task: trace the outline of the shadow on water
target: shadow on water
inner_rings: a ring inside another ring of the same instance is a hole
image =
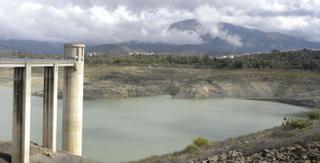
[[[7,161],[4,163],[11,163],[11,155],[10,155],[6,153],[0,153],[0,162],[2,162],[2,160]]]

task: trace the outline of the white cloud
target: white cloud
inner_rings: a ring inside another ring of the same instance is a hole
[[[302,37],[311,40],[320,41],[320,0],[257,0],[253,1],[249,0],[219,0],[215,1],[209,0],[172,0],[168,1],[158,0],[136,0],[138,1],[124,0],[107,1],[99,0],[58,0],[54,1],[36,0],[14,0],[8,1],[4,0],[0,0],[0,37],[5,38],[33,39],[37,40],[60,41],[82,41],[96,43],[107,43],[128,41],[133,40],[158,42],[183,43],[200,43],[201,41],[197,35],[183,32],[175,32],[167,33],[168,26],[177,21],[192,18],[197,18],[204,26],[203,32],[210,32],[211,35],[222,38],[236,46],[241,46],[241,38],[221,31],[218,27],[218,23],[223,22],[227,22],[239,25],[256,28],[268,31],[277,31]]]
[[[229,34],[228,32],[224,31],[220,31],[217,37],[218,37],[232,45],[238,47],[242,47],[243,45],[243,43],[241,41],[241,37],[237,36],[239,35]]]
[[[20,13],[27,13],[25,12],[29,13],[31,12],[35,13],[43,9],[43,5],[38,3],[32,2],[24,2],[16,9],[19,10]]]
[[[99,6],[95,6],[89,9],[90,13],[91,17],[90,17],[93,22],[102,23],[112,24],[115,25],[125,22],[133,22],[138,21],[138,17],[133,13],[128,11],[126,8],[127,7],[121,6],[117,7],[114,11],[111,12],[107,10],[103,7]]]
[[[294,30],[306,28],[308,25],[308,24],[307,20],[303,17],[285,17],[281,16],[276,18],[279,22],[279,28],[285,30]]]
[[[227,42],[232,45],[237,47],[241,47],[242,45],[241,39],[239,36],[231,34],[224,30],[220,25],[221,22],[228,22],[228,21],[232,22],[232,17],[236,12],[238,16],[239,15],[244,14],[239,11],[236,11],[234,8],[230,7],[226,7],[223,11],[219,10],[213,6],[207,4],[205,5],[200,6],[196,9],[195,16],[196,14],[196,19],[203,25],[203,29],[201,29],[200,34],[205,34],[209,33],[212,37],[217,37]],[[211,16],[206,16],[208,15],[213,15]]]
[[[266,4],[262,6],[262,9],[274,12],[283,12],[288,10],[288,6],[285,4],[277,1],[273,2],[271,0],[271,3],[266,3]]]

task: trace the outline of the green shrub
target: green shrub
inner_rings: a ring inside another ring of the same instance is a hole
[[[316,136],[316,140],[320,141],[320,134],[317,134]]]
[[[208,139],[207,139],[203,137],[199,137],[195,139],[194,138],[193,142],[196,146],[201,147],[208,146],[209,144],[209,143]]]
[[[167,91],[170,95],[174,96],[178,94],[180,90],[180,87],[179,86],[175,84],[173,84],[169,85],[170,86],[166,89],[166,93]]]
[[[194,144],[191,144],[187,146],[184,150],[184,152],[189,153],[193,153],[199,150],[199,147]]]
[[[309,115],[308,116],[310,120],[319,120],[320,118],[320,112],[311,112],[307,114]]]
[[[312,141],[313,140],[319,141],[320,139],[320,134],[316,134],[312,137]]]
[[[298,119],[285,119],[282,125],[283,128],[290,129],[295,129],[299,128],[300,129],[308,127],[312,125],[313,124],[312,120]]]

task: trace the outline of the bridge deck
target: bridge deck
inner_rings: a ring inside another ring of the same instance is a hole
[[[0,68],[3,67],[25,67],[26,64],[30,64],[33,67],[53,67],[54,65],[62,67],[73,67],[75,64],[75,60],[73,59],[62,60],[52,59],[38,59],[20,58],[0,58]]]

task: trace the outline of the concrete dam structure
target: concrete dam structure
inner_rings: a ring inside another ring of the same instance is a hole
[[[43,131],[42,143],[43,147],[47,148],[55,152],[57,149],[56,145],[57,127],[57,111],[58,89],[58,71],[60,67],[64,69],[63,115],[62,121],[62,150],[75,155],[82,155],[82,123],[83,101],[84,59],[84,44],[73,43],[64,45],[64,60],[38,59],[0,59],[0,68],[14,68],[13,104],[12,131],[12,149],[11,153],[13,163],[28,163],[30,154],[30,135],[31,101],[31,89],[32,67],[44,67],[43,107]]]

